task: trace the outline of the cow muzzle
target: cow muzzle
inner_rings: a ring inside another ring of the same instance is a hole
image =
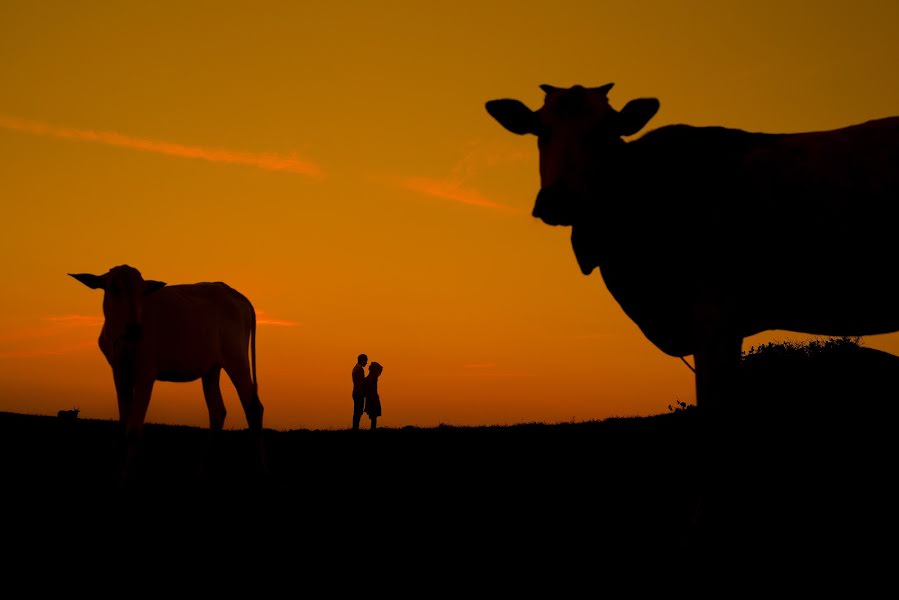
[[[574,218],[574,195],[560,185],[541,188],[537,196],[532,215],[549,225],[569,226],[573,224]]]

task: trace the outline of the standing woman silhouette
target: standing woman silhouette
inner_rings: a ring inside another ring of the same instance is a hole
[[[378,390],[378,379],[384,368],[377,362],[372,362],[369,368],[369,372],[365,379],[365,406],[364,411],[369,417],[371,421],[371,430],[376,429],[378,416],[381,416],[381,405]]]

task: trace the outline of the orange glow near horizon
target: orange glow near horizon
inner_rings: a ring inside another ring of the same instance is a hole
[[[0,411],[48,414],[77,405],[83,418],[116,418],[116,404],[110,370],[97,346],[103,296],[65,275],[129,264],[168,284],[223,280],[249,297],[258,311],[257,366],[267,428],[348,428],[352,411],[350,371],[360,351],[385,366],[379,383],[385,427],[570,421],[664,412],[675,399],[694,402],[693,375],[684,364],[653,347],[612,299],[598,274],[582,277],[571,251],[568,228],[548,227],[530,216],[539,184],[536,141],[508,133],[486,114],[484,101],[507,97],[540,107],[542,82],[558,86],[616,84],[609,99],[617,109],[634,97],[659,97],[662,107],[648,129],[679,122],[776,132],[824,130],[899,114],[898,36],[899,4],[872,0],[815,3],[766,0],[739,7],[705,0],[533,4],[509,1],[424,4],[403,0],[385,5],[327,3],[162,3],[124,8],[101,2],[47,5],[13,0],[0,3],[0,192],[5,227],[0,246],[4,282],[0,299]],[[200,382],[156,385],[147,421],[207,426]],[[231,383],[222,378],[229,428],[246,426]],[[899,353],[899,333],[865,338],[866,345]],[[747,339],[745,348],[765,340],[805,338],[783,331]],[[814,232],[796,231],[799,244]]]

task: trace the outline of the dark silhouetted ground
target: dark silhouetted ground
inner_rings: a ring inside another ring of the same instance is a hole
[[[691,564],[701,556],[816,557],[875,552],[876,544],[895,539],[896,398],[899,387],[899,357],[852,345],[819,352],[748,354],[744,362],[744,397],[727,414],[706,416],[691,408],[651,417],[568,424],[491,427],[384,428],[376,431],[265,431],[270,473],[265,478],[254,474],[250,439],[245,431],[225,431],[213,451],[205,428],[147,425],[137,484],[122,488],[116,482],[121,431],[115,422],[0,413],[0,468],[8,517],[6,530],[40,531],[44,539],[99,537],[110,542],[147,537],[183,549],[202,540],[247,538],[260,548],[297,547],[340,561],[355,544],[377,544],[388,557],[398,552],[441,569],[490,569],[495,560],[521,571],[549,562],[583,570],[610,553],[640,561],[650,555]]]

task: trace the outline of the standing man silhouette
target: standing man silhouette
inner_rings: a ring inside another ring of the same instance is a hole
[[[353,404],[353,413],[352,430],[359,430],[360,419],[363,413],[364,403],[365,374],[364,368],[368,361],[367,354],[359,354],[357,360],[357,364],[353,367],[352,374],[353,388],[352,392]]]

